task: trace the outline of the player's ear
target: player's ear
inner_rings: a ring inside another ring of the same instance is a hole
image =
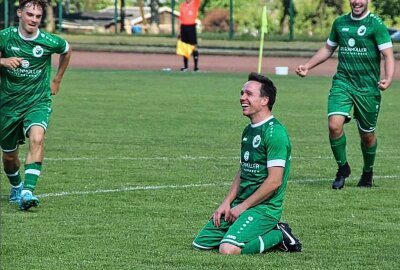
[[[267,106],[269,103],[269,97],[268,96],[264,96],[263,98],[262,96],[262,101],[261,102],[262,106]]]
[[[18,8],[17,10],[17,14],[18,18],[21,18],[22,14],[22,10]]]

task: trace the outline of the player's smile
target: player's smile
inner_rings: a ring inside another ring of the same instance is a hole
[[[360,17],[364,15],[367,11],[368,3],[368,1],[361,1],[354,0],[350,1],[350,2],[352,10],[352,15],[356,17]]]

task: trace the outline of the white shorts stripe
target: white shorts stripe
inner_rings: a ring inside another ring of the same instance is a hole
[[[263,240],[261,236],[257,237],[259,238],[260,244],[260,253],[263,253],[265,248],[265,246]]]
[[[229,243],[239,247],[242,247],[246,244],[244,243],[240,243],[236,241],[229,239],[224,239],[220,242],[223,243]]]
[[[193,241],[192,244],[194,247],[199,249],[206,250],[210,250],[214,248],[212,247],[206,247],[198,244]]]

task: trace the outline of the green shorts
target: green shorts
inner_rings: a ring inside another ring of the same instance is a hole
[[[7,112],[1,113],[1,117],[0,146],[3,152],[12,152],[16,150],[19,144],[23,144],[25,140],[25,137],[29,137],[29,131],[32,126],[41,126],[46,131],[48,127],[51,113],[52,111],[51,107],[51,103],[45,103],[39,104],[23,113]]]
[[[265,214],[265,210],[257,206],[243,212],[233,224],[227,222],[221,218],[221,226],[217,228],[214,224],[212,219],[209,220],[199,233],[192,243],[193,247],[197,249],[208,250],[218,248],[221,243],[228,243],[243,248],[245,244],[272,230],[277,229],[278,220],[270,216]]]
[[[374,132],[376,128],[379,111],[380,109],[381,97],[380,93],[378,94],[371,94],[367,95],[364,93],[359,93],[345,89],[339,86],[335,86],[331,88],[328,99],[328,117],[334,115],[342,115],[350,119],[350,113],[353,106],[354,108],[354,117],[356,120],[360,131],[368,133],[370,132]]]

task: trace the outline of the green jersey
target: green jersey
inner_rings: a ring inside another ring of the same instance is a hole
[[[282,212],[284,196],[290,169],[291,151],[291,146],[289,137],[285,127],[277,120],[272,116],[267,119],[257,124],[249,124],[244,130],[242,137],[241,155],[240,168],[241,172],[240,179],[241,177],[240,188],[237,197],[233,202],[233,206],[241,203],[255,192],[264,182],[268,176],[268,167],[284,167],[284,172],[281,186],[267,199],[260,204],[260,206],[265,206],[265,213],[279,220]]]
[[[391,39],[386,27],[380,18],[373,14],[369,13],[361,19],[353,18],[351,13],[339,17],[334,21],[327,44],[332,47],[339,46],[338,57],[338,65],[337,72],[333,79],[333,85],[341,85],[351,90],[369,93],[379,93],[378,82],[380,79],[380,71],[381,51],[392,46]]]
[[[2,66],[0,70],[1,79],[0,90],[0,110],[3,112],[9,112],[22,113],[34,106],[39,102],[50,102],[51,98],[50,84],[51,62],[51,55],[55,53],[60,54],[68,53],[69,47],[68,43],[60,37],[47,33],[39,31],[35,37],[29,38],[22,36],[17,27],[11,27],[0,31],[0,49],[2,58],[17,57],[23,58],[21,65],[14,69],[9,69]]]

